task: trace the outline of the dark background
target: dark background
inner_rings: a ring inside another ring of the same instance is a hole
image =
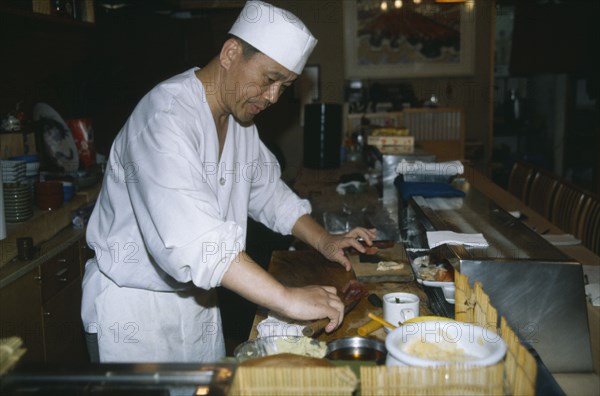
[[[243,1],[205,1],[206,8],[182,9],[172,6],[186,1],[128,0],[129,6],[119,9],[96,6],[96,23],[92,24],[31,14],[31,1],[0,0],[0,116],[13,111],[18,102],[27,113],[36,102],[47,102],[64,118],[89,117],[93,120],[96,150],[107,155],[112,141],[141,97],[160,81],[194,66],[202,66],[218,53],[227,31],[238,14]],[[498,0],[498,4],[515,5],[515,22],[511,63],[511,75],[525,77],[548,73],[568,73],[570,79],[586,79],[591,97],[596,98],[598,93],[598,56],[597,45],[600,31],[597,24],[599,2],[588,0],[539,1]],[[585,180],[584,187],[596,192],[598,184],[600,142],[598,126],[598,109],[569,108],[569,140],[566,145],[565,158],[595,172],[595,181]],[[286,123],[296,120],[299,107],[289,89],[278,105],[278,111],[265,112],[256,120],[263,139],[270,144],[277,140],[276,131],[285,130]],[[224,310],[224,322],[230,345],[248,337],[249,323],[255,312],[254,306],[228,293],[222,293],[222,297],[233,311]],[[261,265],[266,266],[272,250],[286,248],[289,239],[279,238],[259,224],[249,223],[248,251]],[[538,139],[535,128],[527,128],[533,151],[548,143]],[[524,126],[505,124],[495,126],[511,129]],[[104,5],[118,5],[119,1],[103,0]],[[194,18],[176,18],[174,11]],[[273,151],[277,153],[277,145],[271,144]],[[286,158],[280,157],[284,166]]]

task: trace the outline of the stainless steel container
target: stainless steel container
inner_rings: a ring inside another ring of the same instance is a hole
[[[326,358],[333,360],[347,360],[368,361],[372,361],[378,364],[383,364],[386,359],[387,352],[385,344],[382,342],[373,338],[362,337],[356,336],[358,337],[350,337],[342,338],[332,341],[327,344],[327,353]]]
[[[523,342],[531,344],[551,372],[584,372],[593,370],[582,266],[568,257],[537,233],[515,218],[463,181],[455,185],[467,193],[465,197],[448,199],[415,197],[409,201],[406,215],[407,247],[427,248],[426,231],[447,230],[463,233],[482,233],[489,243],[489,248],[466,248],[462,245],[442,245],[431,250],[430,257],[435,262],[448,261],[458,270],[469,277],[471,283],[479,281],[500,315],[504,316]]]

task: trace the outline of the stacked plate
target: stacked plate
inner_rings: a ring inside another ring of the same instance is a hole
[[[25,162],[25,175],[27,179],[31,182],[31,184],[39,179],[39,172],[40,164],[38,155],[23,155],[9,158],[10,160],[17,161],[21,161]]]
[[[3,188],[4,208],[6,223],[16,223],[23,222],[31,218],[33,214],[33,210],[31,188],[30,184],[12,183],[4,183]]]
[[[20,183],[26,180],[26,176],[27,170],[25,161],[13,160],[0,160],[0,166],[2,170],[2,179],[3,183],[8,184],[13,184]]]

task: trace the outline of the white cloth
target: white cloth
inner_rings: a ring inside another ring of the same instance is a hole
[[[349,191],[357,192],[366,190],[367,184],[368,183],[356,181],[349,181],[351,182],[341,183],[336,186],[336,192],[341,195],[345,195]]]
[[[429,248],[433,248],[443,244],[460,244],[481,247],[487,247],[488,243],[484,236],[480,233],[470,234],[457,233],[452,231],[427,231],[427,237]]]
[[[585,292],[589,302],[596,307],[600,307],[600,267],[596,265],[583,265],[583,271],[586,277]]]
[[[214,361],[225,353],[218,308],[214,303],[214,288],[219,285],[232,260],[245,248],[247,215],[280,233],[289,235],[297,219],[310,211],[310,203],[297,197],[280,179],[280,169],[274,156],[260,141],[255,126],[243,127],[230,116],[227,136],[220,159],[216,129],[203,87],[191,69],[158,85],[142,99],[113,143],[102,189],[88,225],[87,240],[96,253],[96,259],[87,263],[83,286],[82,318],[88,332],[100,331],[101,361]],[[122,339],[126,332],[135,328],[140,339],[127,345]],[[114,329],[121,330],[118,338]],[[207,332],[215,334],[207,338]]]
[[[258,337],[277,336],[286,336],[290,337],[297,336],[303,336],[302,332],[305,326],[311,322],[307,321],[297,321],[287,318],[282,317],[274,313],[269,313],[268,317],[257,324]]]
[[[244,7],[229,32],[245,41],[294,73],[301,74],[307,60],[318,42],[300,19],[290,12],[261,1],[247,1]]]
[[[436,162],[408,161],[402,160],[396,165],[396,173],[404,175],[410,174],[417,175],[435,175],[452,176],[464,173],[464,165],[459,161]]]

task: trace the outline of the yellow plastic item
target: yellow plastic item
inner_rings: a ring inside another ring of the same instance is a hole
[[[382,318],[372,313],[368,313],[368,317],[372,319],[373,320],[378,322],[384,326],[389,328],[393,330],[394,329],[398,326],[393,325],[386,321]]]
[[[384,326],[381,323],[373,320],[371,320],[366,324],[360,327],[359,327],[357,331],[359,336],[365,336],[377,330]]]

